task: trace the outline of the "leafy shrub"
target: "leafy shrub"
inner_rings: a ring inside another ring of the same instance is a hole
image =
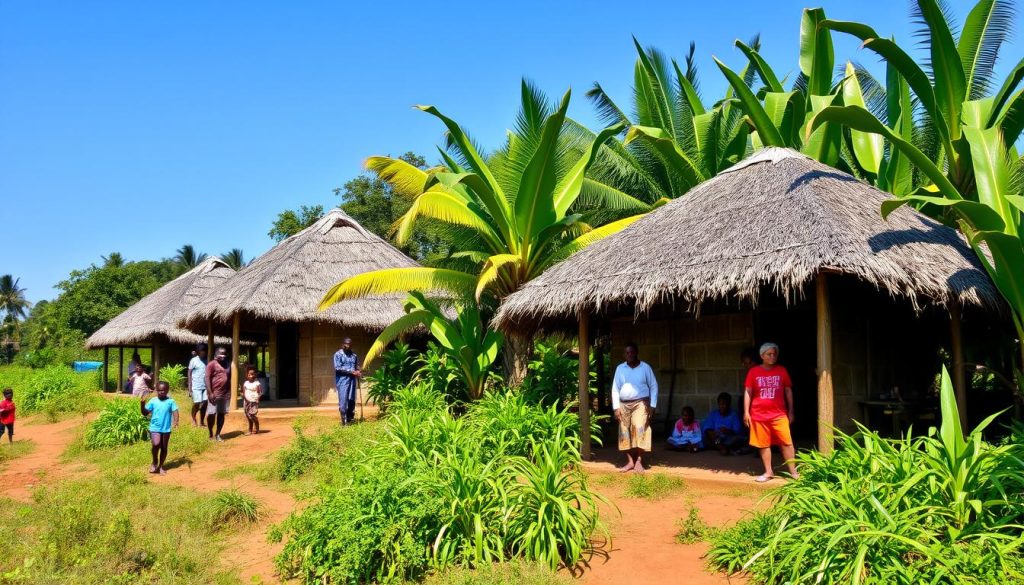
[[[399,341],[395,343],[393,348],[383,353],[379,364],[371,375],[366,378],[369,383],[368,397],[380,408],[381,412],[385,412],[388,404],[392,399],[395,392],[409,384],[412,380],[415,370],[415,356],[407,344]]]
[[[675,537],[676,542],[680,544],[692,544],[707,540],[716,533],[715,529],[707,525],[700,517],[697,508],[691,507],[686,518],[678,520],[677,524],[678,531]]]
[[[148,437],[148,420],[141,414],[138,401],[126,399],[116,399],[108,402],[97,418],[89,425],[84,436],[84,443],[86,448],[91,450],[132,444],[144,440]]]
[[[684,489],[684,481],[680,478],[660,473],[653,474],[631,474],[624,490],[624,496],[631,498],[639,498],[651,500],[660,500],[674,492]]]
[[[416,369],[412,381],[424,384],[435,392],[445,396],[449,402],[456,402],[465,401],[468,397],[468,392],[458,370],[458,365],[448,358],[444,350],[433,342],[429,342],[426,351],[415,358]]]
[[[185,366],[181,364],[167,364],[159,369],[159,379],[168,383],[171,391],[182,391],[186,389]]]
[[[99,408],[103,403],[102,397],[95,391],[93,373],[76,373],[67,366],[51,366],[37,370],[20,366],[0,366],[0,388],[11,387],[15,392],[15,401],[21,414],[27,415],[43,413],[51,420],[56,420],[66,413],[82,413],[91,412]]]
[[[212,498],[206,499],[200,507],[200,515],[204,520],[209,531],[214,532],[231,527],[236,527],[257,522],[263,515],[262,506],[252,497],[234,488],[218,490]]]
[[[297,419],[292,426],[296,436],[283,448],[277,451],[270,466],[270,476],[281,481],[293,481],[305,476],[314,468],[336,462],[342,452],[362,444],[371,438],[377,429],[372,425],[361,425],[341,427],[335,425],[324,431],[310,434],[305,421]]]
[[[310,506],[288,518],[276,532],[287,541],[276,562],[283,576],[299,578],[308,583],[392,581],[417,578],[451,566],[484,567],[495,562],[518,557],[554,568],[560,565],[576,566],[591,547],[591,536],[599,530],[597,496],[588,489],[586,477],[579,468],[578,437],[569,421],[577,418],[568,411],[528,404],[508,394],[488,396],[467,406],[465,417],[453,417],[442,394],[422,383],[398,390],[377,441],[350,451],[339,464],[347,470],[320,489]],[[532,422],[523,428],[508,422],[520,414]]]
[[[579,359],[574,357],[569,357],[569,351],[554,343],[539,341],[535,344],[533,356],[528,363],[528,373],[523,382],[523,391],[533,403],[567,405],[578,401],[578,377]],[[596,378],[592,359],[590,370],[591,386]]]
[[[1010,442],[996,447],[983,441],[981,433],[997,415],[987,418],[964,439],[951,384],[944,370],[941,382],[942,427],[929,429],[927,436],[887,440],[862,427],[856,435],[837,434],[837,450],[828,456],[812,451],[797,457],[802,476],[776,490],[777,504],[717,536],[709,553],[711,565],[726,571],[747,570],[758,582],[891,583],[922,583],[1002,582],[1019,578],[1023,562],[1020,551],[1024,536],[1024,445]]]

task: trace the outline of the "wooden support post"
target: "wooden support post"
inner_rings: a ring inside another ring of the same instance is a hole
[[[119,354],[119,362],[118,373],[117,377],[118,383],[115,393],[122,393],[124,386],[124,346],[118,346]]]
[[[214,344],[214,339],[213,320],[208,321],[207,336],[207,361],[213,359],[215,349]]]
[[[240,348],[240,313],[236,312],[233,318],[231,356],[231,376],[230,399],[229,410],[234,410],[237,404],[238,390],[240,381],[239,372],[239,362],[238,360]]]
[[[109,362],[109,347],[104,346],[103,351],[103,361],[102,384],[102,392],[108,392]]]
[[[961,319],[961,309],[958,301],[952,301],[950,306],[951,347],[952,361],[952,378],[962,431],[967,432],[968,428],[967,405],[967,385],[963,351]]]
[[[816,279],[817,333],[818,406],[818,447],[820,452],[827,454],[833,452],[834,402],[834,393],[832,373],[832,323],[829,298],[828,285],[825,274],[819,273]]]
[[[578,342],[579,356],[579,377],[578,381],[579,401],[579,412],[581,440],[581,458],[585,461],[591,460],[590,413],[591,402],[589,392],[589,355],[590,351],[589,332],[589,314],[582,310],[579,316],[579,338]]]
[[[159,342],[155,340],[152,346],[152,352],[153,370],[152,374],[154,389],[159,382],[159,371],[161,367],[159,346]]]

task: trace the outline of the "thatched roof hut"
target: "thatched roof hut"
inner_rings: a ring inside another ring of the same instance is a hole
[[[229,279],[236,272],[217,257],[209,257],[197,266],[148,295],[109,321],[88,338],[85,346],[91,349],[105,347],[150,344],[155,337],[162,336],[172,343],[189,344],[206,341],[206,337],[193,333],[178,326],[179,321],[193,306],[204,293]]]
[[[578,328],[581,348],[586,349],[592,329],[599,328],[614,347],[634,340],[668,392],[665,423],[674,418],[673,395],[698,409],[714,407],[717,392],[737,393],[743,388],[739,352],[769,339],[783,345],[781,360],[793,373],[797,413],[805,438],[816,432],[819,446],[829,449],[833,425],[852,430],[852,420],[864,420],[894,387],[924,399],[945,355],[950,355],[959,400],[966,401],[960,310],[969,306],[1001,311],[1000,295],[965,239],[955,230],[904,206],[882,220],[880,207],[891,195],[789,149],[767,148],[627,227],[557,264],[504,300],[494,322],[507,333]],[[996,328],[1001,321],[984,317],[973,323]],[[581,380],[587,380],[585,361],[581,363]],[[903,412],[901,403],[887,412]]]
[[[660,302],[679,300],[692,304],[731,298],[758,300],[759,292],[767,287],[787,296],[823,271],[852,275],[894,296],[905,297],[915,304],[934,303],[944,306],[954,299],[966,304],[1000,307],[999,294],[970,247],[957,231],[904,206],[883,220],[878,208],[892,196],[790,149],[766,148],[614,235],[600,241],[551,268],[505,300],[495,320],[504,329],[531,328],[546,320],[573,319],[582,311],[596,311],[612,303],[631,303],[640,314]]]
[[[242,269],[232,278],[209,291],[181,320],[181,325],[200,330],[207,321],[229,322],[238,313],[245,319],[255,319],[270,322],[323,323],[379,331],[404,314],[402,303],[403,295],[382,295],[344,301],[323,312],[316,310],[324,294],[336,283],[351,276],[378,269],[412,267],[419,265],[382,238],[367,230],[339,209],[334,209],[310,227],[286,239]]]

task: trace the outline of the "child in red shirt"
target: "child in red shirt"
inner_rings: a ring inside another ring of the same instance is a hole
[[[744,422],[750,429],[750,445],[759,449],[765,472],[755,480],[760,483],[766,482],[774,477],[771,461],[771,445],[779,445],[790,474],[794,478],[799,477],[794,462],[795,451],[791,437],[790,425],[794,418],[792,384],[788,371],[782,366],[777,364],[779,349],[775,343],[765,343],[759,348],[763,364],[751,367],[746,376],[744,399]]]
[[[3,393],[4,398],[0,403],[0,436],[1,438],[5,428],[8,436],[9,443],[13,443],[13,437],[16,407],[13,401],[13,390],[10,388],[4,388]]]

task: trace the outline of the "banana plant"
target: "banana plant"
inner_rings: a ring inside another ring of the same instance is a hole
[[[786,90],[782,82],[756,49],[737,40],[735,44],[748,59],[748,67],[756,73],[765,86],[755,92],[745,79],[716,58],[715,62],[730,85],[735,101],[745,114],[752,129],[751,139],[755,150],[765,146],[789,147],[800,151],[815,159],[831,166],[838,166],[842,152],[842,134],[839,127],[824,125],[809,134],[805,131],[814,115],[827,107],[843,104],[843,83],[833,84],[834,51],[830,32],[818,25],[825,21],[824,10],[817,8],[803,10],[800,29],[800,75],[790,90]]]
[[[926,39],[930,58],[930,69],[922,68],[913,57],[893,40],[884,38],[868,25],[854,22],[823,20],[818,24],[820,28],[854,36],[862,41],[862,46],[883,58],[888,66],[903,78],[923,111],[924,130],[939,147],[930,153],[937,167],[948,167],[948,179],[967,199],[975,199],[973,153],[963,129],[967,125],[964,116],[969,103],[988,95],[997,84],[994,74],[994,66],[1013,19],[1013,6],[1005,0],[983,0],[976,3],[966,18],[958,38],[953,33],[949,18],[936,0],[917,0],[914,5],[916,17],[924,25],[922,36]],[[1016,144],[1024,127],[1024,93],[1017,88],[1024,77],[1024,59],[1020,59],[1000,86],[980,127],[1000,128],[1006,145]],[[910,99],[908,95],[901,109],[904,125],[911,123]],[[904,101],[903,92],[889,99]],[[889,121],[892,125],[897,119],[890,112]],[[898,195],[907,191],[898,188],[892,191]],[[902,140],[908,140],[907,132],[900,132]],[[902,184],[897,181],[884,186]]]
[[[405,291],[444,292],[456,298],[503,299],[550,266],[591,243],[625,228],[652,208],[649,204],[587,176],[601,146],[624,128],[620,124],[607,127],[582,146],[572,135],[566,116],[571,93],[567,91],[554,108],[536,88],[524,81],[522,85],[522,105],[514,129],[508,133],[504,148],[486,158],[459,124],[431,105],[417,108],[439,119],[447,129],[448,149],[440,149],[444,165],[424,171],[395,158],[372,157],[366,165],[412,200],[411,209],[394,224],[396,241],[405,244],[420,220],[427,219],[448,224],[462,235],[455,257],[472,263],[478,271],[436,267],[416,267],[370,271],[339,282],[327,292],[320,304],[322,309],[345,299]],[[514,339],[506,345],[506,366],[513,382],[524,376],[529,344]],[[609,209],[630,215],[602,223]]]
[[[1021,360],[1024,365],[1024,247],[1022,219],[1024,212],[1024,193],[1020,192],[1020,183],[1012,180],[1015,175],[1022,176],[1024,165],[1014,147],[1007,145],[1002,127],[990,125],[998,102],[993,97],[964,102],[960,116],[962,123],[958,129],[959,142],[969,150],[964,159],[971,160],[974,192],[966,192],[953,181],[957,174],[951,166],[946,171],[934,160],[860,106],[828,107],[817,115],[810,126],[811,130],[828,123],[841,124],[855,130],[882,136],[926,177],[932,184],[911,194],[884,202],[882,209],[883,217],[902,205],[913,203],[957,225],[975,250],[980,261],[1009,305],[1021,345]]]
[[[499,331],[488,329],[484,323],[479,307],[473,299],[465,299],[455,305],[456,317],[450,318],[439,304],[414,291],[410,293],[404,305],[406,314],[385,328],[371,346],[364,359],[364,368],[383,353],[389,344],[403,335],[419,327],[425,327],[437,341],[451,361],[456,364],[471,399],[478,399],[483,393],[490,375],[491,366],[500,353],[504,338]]]
[[[700,97],[698,76],[694,62],[695,46],[692,42],[683,67],[654,48],[644,49],[634,37],[634,46],[638,56],[634,69],[633,112],[632,118],[596,83],[587,94],[606,123],[623,125],[627,130],[623,142],[612,139],[602,148],[595,166],[595,174],[646,201],[675,198],[741,160],[746,155],[749,127],[742,120],[743,114],[726,99],[713,106],[705,106]]]

